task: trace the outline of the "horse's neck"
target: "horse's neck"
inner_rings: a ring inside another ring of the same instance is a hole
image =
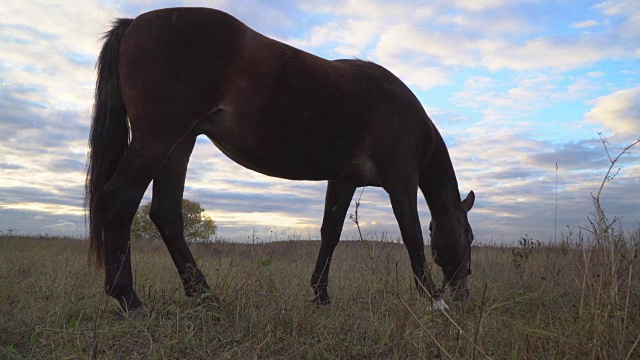
[[[427,177],[423,191],[433,219],[437,223],[455,221],[457,220],[462,221],[461,200],[455,173],[451,160],[443,140],[440,138],[434,151],[426,173]]]

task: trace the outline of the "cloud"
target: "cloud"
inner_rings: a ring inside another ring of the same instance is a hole
[[[513,1],[505,0],[486,0],[482,1],[466,0],[457,0],[453,3],[460,8],[473,11],[482,11],[494,8],[502,7],[506,5],[513,4]],[[516,3],[534,2],[534,0],[525,1],[527,0],[518,2]]]
[[[75,3],[71,1],[61,1],[54,4],[46,1],[33,1],[7,4],[0,9],[0,25],[11,30],[10,36],[20,41],[8,41],[3,36],[2,41],[3,52],[0,59],[6,71],[0,71],[0,79],[4,83],[35,87],[38,91],[31,93],[30,100],[48,107],[54,104],[59,110],[76,109],[86,106],[91,95],[93,84],[93,62],[100,46],[99,40],[101,33],[105,31],[111,19],[118,13],[92,2]]]
[[[556,144],[549,141],[535,141],[528,138],[526,129],[506,129],[501,131],[492,126],[480,123],[467,138],[450,147],[459,183],[464,189],[472,189],[476,192],[477,204],[470,213],[470,220],[478,237],[484,241],[513,242],[521,235],[529,234],[542,240],[553,238],[554,231],[553,224],[557,221],[559,225],[558,231],[566,231],[565,225],[588,227],[587,217],[593,208],[591,194],[597,193],[610,162],[598,138],[574,143]],[[640,157],[632,153],[623,157],[618,165],[623,168],[618,177],[606,184],[603,198],[608,216],[624,216],[627,225],[633,228],[640,215],[635,198],[629,196],[640,186]],[[621,144],[611,145],[612,154],[619,150]],[[557,203],[558,209],[557,220],[554,211]],[[559,200],[556,204],[556,191]]]
[[[75,232],[76,230],[76,226],[74,223],[67,221],[63,220],[59,220],[57,224],[47,226],[44,228],[48,228],[56,231],[65,232]]]
[[[4,4],[0,9],[0,27],[8,30],[0,35],[0,45],[4,49],[0,55],[0,121],[2,125],[0,136],[0,209],[18,223],[28,219],[49,214],[61,214],[77,216],[83,222],[82,193],[83,173],[94,80],[94,62],[100,45],[99,38],[116,12],[93,2],[74,3],[70,1],[62,1],[55,4],[44,1]],[[30,216],[22,216],[30,211]]]
[[[398,69],[400,73],[414,73],[420,68],[437,65],[474,67],[483,66],[494,72],[501,69],[528,70],[551,68],[566,70],[584,67],[609,57],[634,57],[637,49],[629,49],[628,40],[637,38],[627,34],[638,28],[632,20],[640,17],[627,1],[620,4],[602,4],[596,7],[608,17],[622,18],[616,25],[608,27],[607,31],[596,35],[588,33],[575,33],[539,36],[531,36],[539,25],[532,11],[535,1],[509,2],[503,0],[483,1],[459,1],[455,4],[459,10],[455,11],[442,3],[435,3],[428,7],[419,7],[409,2],[395,2],[393,8],[381,2],[360,0],[341,3],[304,6],[310,10],[334,15],[336,20],[315,28],[305,38],[293,42],[314,49],[331,43],[334,51],[344,54],[359,56],[368,55],[365,45],[378,38],[372,53],[374,59],[394,69],[399,63],[412,64],[411,69]],[[595,19],[571,24],[572,28],[583,29],[596,26]],[[440,80],[430,81],[437,85],[447,83]],[[484,12],[498,7],[500,11]],[[427,79],[434,72],[430,72],[422,78]],[[620,41],[621,36],[627,37],[627,41]],[[418,86],[425,81],[411,83]],[[481,10],[484,16],[476,15]]]
[[[58,215],[69,215],[84,216],[85,214],[84,208],[80,206],[75,206],[55,204],[51,204],[39,202],[19,202],[21,203],[4,204],[0,204],[0,209],[29,211],[41,212],[49,214]]]
[[[23,166],[16,164],[7,164],[3,163],[1,164],[0,165],[0,169],[9,170],[18,170],[23,168]]]
[[[291,39],[286,42],[294,46],[313,49],[320,46],[333,45],[331,51],[341,56],[350,57],[356,57],[361,55],[366,47],[373,39],[379,31],[378,26],[375,22],[348,19],[343,21],[336,21],[314,27],[306,38],[301,40]]]
[[[628,17],[626,16],[635,17],[640,13],[640,9],[638,8],[637,3],[633,0],[609,0],[598,3],[593,7],[601,10],[603,14],[610,16],[621,16]]]
[[[470,215],[476,234],[482,239],[513,241],[525,233],[548,239],[555,209],[555,163],[558,163],[559,224],[583,225],[591,205],[590,193],[598,188],[608,161],[595,132],[602,126],[618,135],[611,138],[614,152],[625,135],[638,135],[638,61],[640,34],[637,1],[605,1],[590,8],[577,1],[550,5],[540,1],[436,1],[428,3],[413,1],[388,2],[371,0],[274,2],[184,1],[82,2],[60,1],[55,4],[39,0],[28,2],[11,2],[0,8],[0,126],[0,225],[30,232],[57,231],[84,234],[83,173],[95,75],[94,63],[101,44],[99,39],[113,17],[133,17],[144,11],[164,6],[201,5],[220,7],[258,31],[328,58],[355,56],[377,61],[401,77],[428,107],[448,143],[462,193],[475,189],[479,201]],[[296,182],[270,178],[242,168],[216,151],[208,139],[200,138],[191,160],[184,196],[199,201],[219,224],[220,235],[243,239],[254,229],[264,234],[293,228],[318,239],[323,210],[325,182]],[[634,199],[640,177],[640,159],[633,153],[622,158],[623,172],[606,187],[605,207],[613,214],[621,214],[630,223],[640,218]],[[364,192],[360,214],[368,230],[399,234],[385,191],[369,188]],[[425,202],[419,199],[423,227],[429,225]],[[355,237],[354,224],[346,219],[344,236]],[[565,17],[569,7],[575,16]],[[150,189],[144,199],[150,200]]]
[[[445,65],[465,65],[474,66],[469,62],[467,49],[470,47],[470,41],[465,36],[461,36],[457,34],[448,34],[425,30],[411,25],[401,24],[387,28],[381,36],[374,53],[377,58],[386,59],[393,57],[417,58],[423,61],[429,61],[433,64],[437,63]]]
[[[584,67],[611,56],[617,57],[630,56],[629,51],[616,44],[604,45],[604,39],[576,36],[557,36],[553,37],[541,37],[528,40],[522,44],[515,44],[501,40],[481,40],[479,49],[482,54],[482,64],[491,70],[495,71],[505,68],[517,70],[526,70],[552,68],[556,68],[560,70],[567,70]]]
[[[606,155],[601,146],[601,144],[593,140],[588,140],[575,143],[567,143],[557,147],[538,152],[532,153],[527,156],[527,163],[535,166],[548,168],[556,164],[564,171],[581,171],[585,169],[605,169],[608,162]]]
[[[589,121],[602,124],[617,135],[625,135],[632,138],[640,138],[640,87],[619,90],[609,95],[599,97],[590,102],[595,106],[585,114],[585,118]]]
[[[556,95],[561,92],[558,88],[560,79],[552,77],[544,73],[536,73],[534,74],[521,76],[518,82],[506,82],[486,76],[471,77],[466,80],[462,90],[454,93],[452,99],[461,106],[477,108],[482,110],[485,120],[504,120],[516,117],[522,118],[524,114],[551,105],[554,101],[561,101]]]
[[[599,25],[601,24],[597,21],[593,20],[585,20],[587,21],[576,22],[571,24],[572,29],[573,28],[580,29],[594,27]]]
[[[78,158],[73,158],[61,159],[55,160],[50,163],[49,168],[52,171],[78,172],[84,173],[85,169],[85,163],[84,158],[76,157]]]
[[[300,4],[302,8],[308,11],[335,14],[341,16],[359,19],[371,19],[379,21],[392,22],[403,21],[416,16],[423,18],[431,14],[431,9],[426,6],[416,6],[414,2],[408,1],[402,1],[392,2],[369,0],[349,0],[343,1],[304,2]]]

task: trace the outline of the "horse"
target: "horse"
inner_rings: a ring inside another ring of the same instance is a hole
[[[141,313],[148,311],[134,290],[131,265],[130,225],[147,187],[153,181],[153,195],[149,216],[157,227],[177,269],[187,296],[198,296],[211,291],[184,239],[181,206],[188,163],[198,135],[206,135],[221,152],[242,166],[269,176],[295,180],[327,181],[320,249],[310,282],[317,306],[330,304],[328,281],[332,255],[341,235],[345,217],[356,189],[365,186],[382,187],[387,193],[409,257],[418,293],[432,300],[433,309],[448,308],[442,297],[446,284],[455,290],[454,300],[464,300],[470,295],[467,283],[473,235],[467,216],[476,198],[472,191],[462,202],[457,180],[445,142],[414,93],[399,79],[383,67],[367,61],[355,59],[329,61],[260,34],[225,12],[204,8],[171,8],[147,12],[134,19],[115,19],[105,38],[96,66],[97,77],[88,152],[85,202],[89,221],[89,257],[105,275],[104,291],[126,311]],[[418,187],[426,199],[432,217],[431,232],[432,257],[443,273],[443,287],[436,287],[425,258],[425,249],[417,207]]]

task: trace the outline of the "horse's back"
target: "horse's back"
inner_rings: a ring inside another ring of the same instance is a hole
[[[207,135],[229,156],[246,167],[274,176],[296,179],[320,180],[352,174],[357,178],[391,159],[400,165],[400,160],[419,163],[429,144],[425,144],[432,126],[417,98],[397,77],[379,65],[359,60],[343,60],[329,61],[264,36],[252,30],[230,15],[217,10],[198,8],[174,8],[150,12],[136,18],[124,35],[120,49],[122,93],[129,112],[134,136],[137,128],[153,126],[151,122],[172,117],[161,124],[165,129],[187,125]],[[370,175],[367,183],[378,182]]]

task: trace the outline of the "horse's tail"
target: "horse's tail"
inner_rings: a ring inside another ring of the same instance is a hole
[[[85,206],[88,210],[90,247],[89,252],[89,260],[94,259],[97,268],[101,268],[105,261],[105,247],[103,235],[105,211],[104,207],[103,192],[106,183],[111,178],[128,147],[130,138],[127,114],[121,95],[118,80],[118,58],[120,41],[126,29],[131,25],[132,19],[117,19],[110,30],[104,36],[104,43],[97,62],[97,76],[95,97],[89,141],[89,149],[87,161],[87,172],[85,190]]]

